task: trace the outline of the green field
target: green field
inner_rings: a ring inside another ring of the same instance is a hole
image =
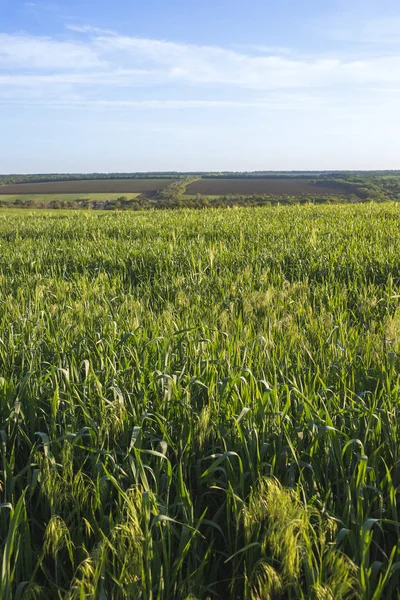
[[[400,205],[387,203],[361,205],[243,208],[202,211],[92,212],[22,212],[3,210],[0,214],[0,407],[1,475],[0,545],[3,555],[0,583],[1,600],[42,598],[116,600],[213,599],[399,599],[400,549],[400,453]]]
[[[111,200],[115,200],[123,196],[129,199],[137,198],[141,193],[87,193],[73,194],[69,193],[65,194],[55,194],[4,194],[0,195],[0,201],[8,203],[12,203],[17,200],[30,201],[34,203],[47,203],[51,201],[64,202],[76,202],[82,199],[93,201]]]

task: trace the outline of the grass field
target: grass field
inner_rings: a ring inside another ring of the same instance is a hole
[[[133,199],[140,195],[138,192],[125,192],[124,194],[118,193],[94,193],[56,194],[0,194],[0,201],[8,203],[12,203],[17,200],[30,201],[34,203],[46,203],[51,201],[64,202],[75,202],[83,199],[92,201],[115,200],[119,198],[123,195],[129,199]]]
[[[172,183],[172,179],[121,179],[99,180],[91,180],[60,181],[36,183],[23,183],[0,186],[0,200],[2,195],[11,195],[32,194],[37,195],[50,194],[54,195],[59,194],[77,194],[81,195],[94,194],[112,194],[149,193],[154,192]]]
[[[115,600],[200,599],[399,599],[400,370],[400,208],[399,204],[246,208],[200,211],[119,213],[3,211],[0,215],[0,425],[1,471],[0,543],[3,555],[0,583],[1,600],[42,598]]]
[[[186,191],[187,194],[202,194],[206,195],[241,194],[245,195],[258,194],[287,195],[325,195],[346,194],[342,190],[332,185],[313,184],[311,180],[299,179],[266,179],[259,178],[253,179],[249,178],[239,179],[200,179],[187,186]]]

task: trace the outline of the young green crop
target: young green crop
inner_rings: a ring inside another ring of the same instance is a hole
[[[400,538],[398,509],[400,477],[399,443],[400,257],[400,206],[393,204],[349,206],[314,206],[133,213],[33,213],[3,212],[0,216],[0,428],[1,474],[0,536],[2,556],[0,598],[137,599],[338,599],[399,597]]]

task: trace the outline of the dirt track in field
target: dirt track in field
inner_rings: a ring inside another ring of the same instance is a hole
[[[97,193],[143,193],[154,192],[172,183],[175,180],[169,179],[112,179],[107,180],[83,180],[52,182],[28,183],[16,184],[0,186],[0,195],[5,194],[15,194],[19,195],[30,194],[66,194],[70,193],[74,194]]]
[[[221,195],[227,194],[248,195],[256,194],[289,195],[295,196],[310,195],[344,195],[343,190],[330,186],[326,186],[319,184],[313,184],[311,180],[297,179],[201,179],[187,186],[185,194]]]

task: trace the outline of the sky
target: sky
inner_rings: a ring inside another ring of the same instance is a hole
[[[325,170],[344,169],[400,169],[400,4],[398,0],[179,0],[77,0],[41,1],[0,0],[0,173],[179,171]]]

